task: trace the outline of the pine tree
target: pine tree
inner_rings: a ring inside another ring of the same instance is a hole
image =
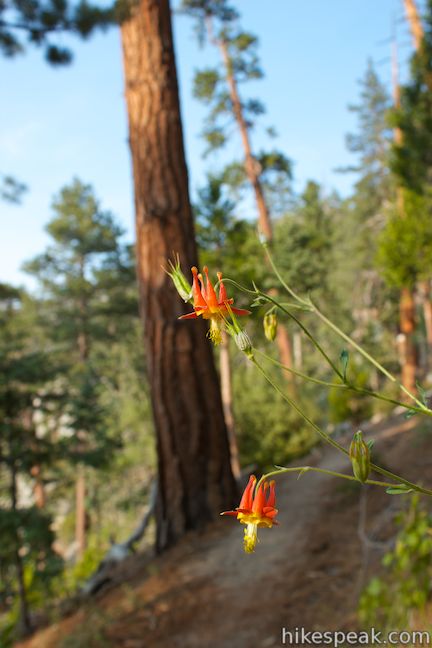
[[[78,467],[76,473],[76,538],[79,556],[83,553],[88,522],[85,506],[85,466],[100,466],[108,463],[117,441],[106,434],[104,413],[100,401],[100,376],[97,361],[92,352],[94,343],[102,339],[105,344],[118,338],[119,314],[130,316],[136,304],[134,294],[129,294],[133,275],[125,265],[129,262],[122,252],[119,241],[122,231],[110,213],[101,209],[90,187],[76,179],[71,185],[63,188],[53,203],[54,216],[46,228],[53,240],[46,252],[26,264],[25,269],[38,279],[42,292],[42,309],[45,327],[51,339],[62,352],[67,369],[67,388],[70,395],[66,409],[70,420],[69,427],[74,433],[67,443],[69,457]]]
[[[173,252],[178,254],[185,269],[197,264],[194,226],[188,191],[188,179],[183,144],[177,78],[173,46],[169,0],[141,0],[134,8],[132,17],[122,25],[122,36],[130,141],[134,174],[138,279],[158,454],[157,548],[161,550],[177,541],[187,530],[200,527],[236,498],[236,487],[230,465],[229,448],[218,381],[211,350],[203,323],[197,322],[192,327],[177,320],[185,310],[163,267]]]
[[[57,398],[54,393],[53,382],[56,375],[56,366],[49,355],[34,349],[31,332],[21,314],[22,293],[10,286],[1,283],[0,288],[0,538],[0,572],[2,576],[0,584],[0,600],[7,601],[16,595],[18,602],[16,629],[19,635],[29,634],[32,626],[28,590],[30,581],[35,589],[61,568],[61,559],[51,550],[54,537],[51,528],[52,520],[47,512],[34,505],[24,493],[23,486],[34,482],[34,467],[46,469],[59,459],[59,452],[49,435],[38,433],[35,415],[48,411],[52,412]]]
[[[119,0],[105,7],[82,0],[75,4],[66,0],[35,0],[26,3],[15,0],[6,0],[0,4],[0,50],[4,56],[11,58],[24,53],[27,45],[43,48],[46,58],[51,65],[59,65],[69,63],[72,58],[72,51],[63,44],[60,34],[70,32],[86,40],[97,28],[105,29],[123,19],[128,13],[128,2],[124,0]]]

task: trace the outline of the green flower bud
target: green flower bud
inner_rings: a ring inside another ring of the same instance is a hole
[[[369,477],[370,469],[370,449],[363,439],[361,430],[355,433],[349,448],[349,455],[352,465],[354,475],[360,482],[365,483]]]
[[[168,262],[169,266],[169,270],[166,270],[167,273],[171,278],[178,293],[182,299],[186,302],[190,302],[192,299],[192,288],[190,284],[185,276],[182,271],[180,265],[179,257],[178,256],[174,258],[175,264],[170,259]]]
[[[252,355],[252,343],[250,338],[246,331],[242,330],[234,335],[234,340],[239,350],[243,352],[247,355]]]
[[[263,320],[263,324],[265,336],[269,341],[274,341],[276,336],[277,328],[278,324],[277,317],[276,313],[272,312],[273,313],[266,313]]]

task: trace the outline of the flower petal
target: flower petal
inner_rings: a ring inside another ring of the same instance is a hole
[[[231,307],[232,312],[237,315],[241,316],[246,315],[250,315],[251,313],[251,311],[245,309],[241,309],[233,307]]]
[[[254,475],[250,475],[248,483],[244,491],[239,505],[239,509],[246,509],[250,512],[252,510],[253,498],[253,491],[255,487],[256,482],[256,478]]]
[[[202,294],[201,289],[198,278],[198,271],[195,266],[191,268],[193,276],[193,290],[194,308],[203,308],[203,309],[207,308],[207,304]]]
[[[193,313],[190,313],[183,315],[178,318],[179,320],[188,319],[194,319],[198,317],[198,316],[195,312],[191,312]]]

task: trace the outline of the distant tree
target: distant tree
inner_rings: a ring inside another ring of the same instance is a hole
[[[240,92],[240,86],[247,82],[259,79],[263,76],[257,52],[258,40],[256,36],[240,28],[238,11],[226,0],[183,0],[181,7],[183,11],[195,18],[199,40],[203,43],[206,39],[219,50],[222,65],[197,71],[194,81],[194,95],[210,107],[203,135],[208,145],[207,152],[222,148],[231,137],[233,123],[237,131],[245,158],[240,162],[236,161],[225,170],[225,180],[237,188],[247,186],[251,188],[256,206],[258,229],[263,237],[270,243],[273,238],[273,227],[269,204],[278,209],[278,215],[285,209],[290,193],[291,163],[283,153],[276,150],[254,153],[250,134],[265,110],[264,106],[258,98],[245,99]],[[292,349],[291,340],[285,327],[279,326],[277,332],[277,343],[281,361],[289,367],[292,363]]]
[[[27,190],[26,185],[19,181],[15,178],[9,175],[1,174],[0,172],[0,198],[5,201],[16,204],[20,202],[23,195]]]
[[[252,187],[258,214],[258,225],[261,232],[270,242],[272,238],[272,228],[271,217],[266,198],[273,181],[279,185],[279,193],[287,192],[291,175],[291,163],[279,150],[254,154],[251,141],[251,131],[256,125],[258,118],[265,113],[265,107],[258,98],[243,99],[238,88],[246,82],[263,78],[257,51],[258,40],[256,36],[241,29],[238,20],[238,11],[225,0],[182,0],[182,9],[197,20],[197,32],[201,43],[206,39],[219,50],[223,67],[211,67],[197,72],[194,81],[194,95],[210,108],[203,134],[208,146],[207,153],[224,146],[230,138],[232,121],[238,131],[244,154],[244,161],[232,165],[229,179],[238,186],[247,183]]]
[[[236,487],[231,470],[229,447],[218,381],[211,350],[203,322],[197,322],[192,326],[178,321],[178,317],[186,311],[163,267],[173,252],[178,253],[182,264],[186,268],[197,265],[197,254],[184,151],[172,33],[169,0],[141,0],[134,8],[132,17],[122,25],[126,97],[129,121],[129,135],[134,173],[138,279],[158,454],[157,549],[161,550],[177,541],[187,530],[200,527],[236,498]]]
[[[57,401],[51,386],[57,371],[51,357],[34,349],[31,332],[21,314],[21,292],[10,286],[0,283],[0,538],[0,605],[8,607],[10,598],[16,596],[18,603],[16,613],[16,629],[19,635],[28,634],[32,627],[28,594],[29,583],[35,589],[61,567],[61,560],[53,553],[52,546],[54,538],[51,528],[52,521],[47,511],[32,504],[30,499],[25,497],[22,486],[34,482],[33,471],[34,466],[47,468],[60,456],[55,444],[47,434],[41,435],[37,433],[36,414],[51,410]],[[6,636],[0,636],[0,641],[7,640]]]
[[[333,281],[339,286],[340,301],[341,307],[349,307],[351,322],[357,337],[366,340],[370,348],[374,347],[381,360],[391,361],[391,356],[385,350],[384,340],[396,334],[397,308],[397,292],[391,289],[384,280],[376,257],[379,237],[395,201],[395,184],[389,169],[389,157],[393,134],[388,122],[388,115],[392,105],[390,96],[370,61],[360,82],[360,94],[358,102],[349,108],[357,117],[356,133],[346,136],[347,149],[357,157],[357,163],[340,170],[357,174],[353,193],[340,207],[340,215],[335,218],[334,259]],[[358,289],[351,290],[354,283]]]
[[[109,26],[119,21],[127,12],[127,0],[121,0],[104,7],[81,0],[77,4],[63,0],[35,0],[26,3],[15,0],[6,0],[0,4],[0,51],[7,57],[13,57],[23,53],[28,45],[43,48],[47,60],[54,65],[69,63],[72,57],[70,49],[62,44],[61,33],[68,32],[86,39],[98,28],[105,29]]]
[[[92,355],[93,344],[102,338],[107,345],[122,333],[119,315],[131,315],[136,307],[132,265],[129,270],[130,257],[122,248],[119,241],[122,231],[110,213],[101,209],[91,187],[76,179],[71,185],[63,188],[53,204],[54,217],[45,228],[54,241],[46,251],[25,265],[25,270],[37,278],[40,284],[42,301],[41,308],[45,326],[51,339],[63,353],[67,371],[68,388],[70,395],[67,410],[74,435],[68,442],[68,454],[78,465],[76,491],[76,538],[80,555],[84,549],[87,520],[85,508],[85,465],[98,466],[108,462],[115,440],[106,434],[104,416],[99,397],[99,375],[97,363]]]
[[[313,181],[309,181],[299,199],[298,203],[293,211],[277,222],[275,233],[275,252],[278,264],[290,285],[296,286],[296,290],[303,294],[312,293],[318,291],[321,298],[328,298],[330,293],[329,278],[332,268],[332,247],[334,237],[332,213],[322,194],[320,186]]]
[[[410,79],[396,94],[396,105],[392,115],[392,124],[397,134],[392,151],[390,165],[399,189],[398,209],[399,215],[404,222],[397,223],[394,216],[383,235],[381,260],[385,267],[388,279],[394,284],[401,286],[401,279],[405,276],[406,283],[402,286],[403,304],[401,302],[401,325],[406,322],[405,328],[416,329],[414,295],[417,281],[420,287],[419,294],[423,307],[424,320],[429,348],[432,348],[432,306],[430,294],[430,273],[423,263],[429,256],[429,249],[432,232],[431,222],[432,204],[430,186],[432,175],[432,158],[430,152],[430,146],[432,142],[432,123],[430,118],[432,105],[432,2],[428,1],[423,27],[416,11],[415,2],[406,3],[407,12],[415,39],[416,50],[412,58]],[[399,267],[395,266],[391,243],[398,231],[398,248],[401,254]],[[417,263],[410,257],[413,251],[410,245],[415,235],[417,241],[415,256]]]

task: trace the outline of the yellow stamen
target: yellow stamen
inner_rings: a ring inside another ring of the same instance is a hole
[[[246,528],[244,531],[244,551],[247,553],[253,553],[255,549],[257,542],[257,524],[253,523],[248,523]]]
[[[221,325],[220,319],[212,318],[210,320],[210,328],[207,335],[214,344],[215,346],[220,344],[222,342]]]

